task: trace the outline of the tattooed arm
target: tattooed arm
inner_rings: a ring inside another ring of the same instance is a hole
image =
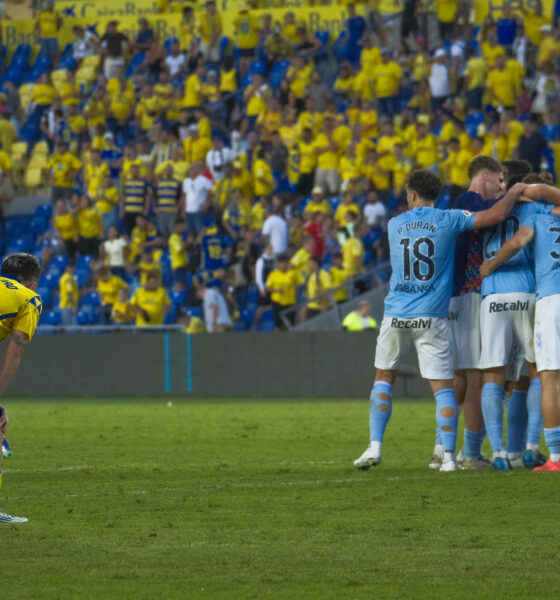
[[[5,391],[15,375],[18,369],[25,350],[29,342],[29,335],[19,331],[14,331],[9,339],[7,349],[0,367],[0,396],[3,396]],[[0,433],[5,433],[8,423],[7,414],[5,408],[1,407],[0,424]]]

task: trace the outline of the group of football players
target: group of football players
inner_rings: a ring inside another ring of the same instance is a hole
[[[376,376],[370,399],[370,445],[353,464],[362,470],[381,463],[382,440],[392,412],[393,386],[402,360],[411,343],[416,348],[421,375],[428,380],[437,403],[437,438],[429,468],[444,471],[489,469],[508,470],[522,466],[542,471],[560,471],[560,270],[560,190],[554,187],[548,173],[534,174],[526,161],[498,162],[489,156],[477,156],[469,166],[469,186],[448,211],[433,208],[441,192],[441,181],[431,170],[419,170],[411,175],[407,191],[408,210],[389,221],[388,228],[392,274],[375,355]],[[463,449],[455,455],[459,411],[463,410],[465,427]],[[483,456],[480,449],[487,434],[493,453],[492,461]],[[543,428],[550,459],[540,453],[539,446]],[[507,438],[504,443],[504,404],[507,416]]]

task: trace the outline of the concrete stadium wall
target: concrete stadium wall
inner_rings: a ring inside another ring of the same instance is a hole
[[[8,396],[57,397],[138,397],[161,396],[223,397],[368,397],[374,376],[373,362],[376,332],[350,333],[345,332],[208,334],[191,336],[180,333],[143,333],[124,333],[59,335],[53,334],[37,335],[32,341],[17,375],[8,392]],[[408,377],[401,377],[395,391],[399,395],[429,395],[428,387],[417,375],[416,362],[408,361],[403,371]]]

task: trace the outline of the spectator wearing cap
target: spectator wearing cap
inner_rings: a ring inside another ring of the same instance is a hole
[[[280,254],[277,258],[277,264],[276,269],[271,272],[266,281],[266,290],[270,294],[274,313],[275,324],[278,329],[285,329],[286,327],[281,316],[282,311],[296,304],[296,287],[299,283],[297,274],[291,267],[287,254]],[[293,315],[287,315],[289,321],[293,322]]]
[[[204,225],[204,213],[208,207],[214,182],[212,175],[206,168],[204,164],[200,161],[191,165],[186,179],[184,180],[182,188],[186,218],[186,228],[187,234],[199,235]]]
[[[358,303],[357,310],[349,313],[344,319],[342,323],[342,326],[344,330],[352,332],[377,329],[377,322],[370,315],[371,307],[368,301],[363,300]]]
[[[210,0],[205,3],[205,10],[200,16],[198,31],[201,40],[200,49],[205,61],[218,63],[220,59],[220,41],[222,33],[222,19],[216,7],[216,1]]]
[[[397,99],[402,77],[402,70],[398,63],[391,59],[390,52],[386,47],[382,51],[381,62],[374,67],[373,76],[376,96],[378,100],[378,111],[380,116],[393,117],[397,110]]]
[[[107,26],[105,34],[101,37],[100,41],[102,49],[102,53],[105,57],[104,64],[104,71],[106,79],[110,79],[116,76],[117,70],[120,67],[124,68],[125,64],[125,55],[129,44],[129,40],[122,32],[118,31],[119,21],[110,21]]]
[[[225,174],[225,169],[226,165],[235,159],[235,154],[232,149],[223,145],[222,139],[218,137],[214,137],[212,140],[212,149],[208,151],[205,158],[206,162],[206,165],[210,171],[214,180],[216,181],[222,179]]]
[[[319,186],[315,186],[312,191],[311,199],[305,208],[305,213],[313,214],[317,212],[321,212],[325,215],[332,215],[332,207],[326,199],[324,195],[323,189]]]
[[[39,12],[35,26],[35,35],[39,42],[43,56],[55,59],[58,54],[58,33],[63,23],[62,17],[54,10],[54,0],[48,0],[43,10]]]
[[[211,287],[201,286],[197,292],[198,298],[202,301],[205,326],[208,333],[222,333],[230,331],[233,325],[228,309],[226,301],[220,292],[215,288]]]
[[[429,83],[431,95],[431,108],[432,112],[439,110],[451,94],[451,86],[449,68],[448,64],[449,60],[445,50],[440,48],[435,52],[429,78]]]

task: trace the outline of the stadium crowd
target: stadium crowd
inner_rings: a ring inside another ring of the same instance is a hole
[[[515,14],[506,2],[497,21],[489,14],[480,27],[470,23],[471,3],[458,0],[415,2],[377,0],[363,10],[348,2],[346,28],[336,40],[326,32],[311,32],[288,11],[279,24],[266,15],[257,20],[252,10],[261,6],[254,0],[241,9],[235,21],[235,39],[224,37],[218,4],[209,0],[196,18],[192,7],[175,3],[168,9],[183,11],[178,38],[158,40],[147,19],[140,18],[138,35],[132,40],[121,32],[115,20],[100,37],[75,25],[73,43],[59,49],[57,34],[65,18],[49,3],[36,16],[36,32],[41,51],[32,62],[30,45],[6,49],[0,95],[0,200],[6,212],[16,192],[50,187],[53,205],[40,205],[32,219],[16,216],[4,219],[3,254],[26,250],[41,258],[44,272],[39,289],[45,307],[43,324],[135,323],[141,325],[181,322],[192,332],[283,328],[291,321],[308,319],[364,289],[363,275],[387,258],[386,221],[404,207],[408,174],[418,167],[433,170],[445,185],[437,207],[448,208],[468,183],[468,166],[474,156],[487,155],[501,161],[517,158],[528,160],[536,171],[550,171],[555,179],[559,168],[560,34],[555,15],[545,16],[539,1]]]

